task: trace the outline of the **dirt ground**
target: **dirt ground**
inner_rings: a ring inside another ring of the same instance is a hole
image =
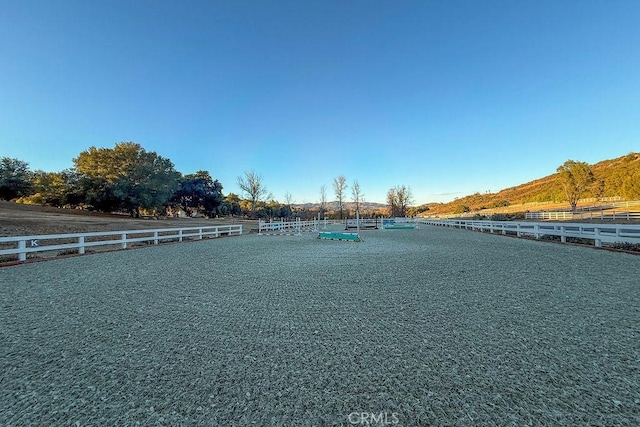
[[[109,214],[70,209],[18,204],[12,202],[0,201],[0,237],[91,232],[186,227],[204,225],[245,224],[245,233],[256,226],[255,221],[247,221],[234,218],[215,219],[195,218],[140,219],[136,219],[123,215]]]

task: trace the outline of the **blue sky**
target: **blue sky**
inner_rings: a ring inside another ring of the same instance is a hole
[[[387,190],[397,184],[411,187],[416,203],[444,201],[476,192],[496,191],[553,173],[567,158],[591,163],[640,150],[640,3],[636,1],[517,1],[425,1],[167,1],[3,0],[0,16],[0,155],[26,160],[34,170],[58,171],[72,166],[72,159],[91,146],[112,147],[119,141],[133,141],[172,160],[182,174],[206,169],[223,184],[225,193],[239,191],[235,180],[246,171],[255,170],[278,201],[289,192],[297,203],[318,201],[322,184],[327,186],[329,199],[333,199],[332,180],[341,174],[360,183],[366,201],[384,202]]]

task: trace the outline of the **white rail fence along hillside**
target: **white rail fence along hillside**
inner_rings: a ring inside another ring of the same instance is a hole
[[[604,243],[621,243],[640,244],[640,225],[612,224],[568,223],[533,222],[497,221],[473,220],[438,220],[420,219],[421,224],[459,228],[468,230],[487,231],[492,233],[513,234],[519,237],[530,236],[538,239],[547,236],[558,236],[562,242],[566,242],[567,238],[577,238],[593,240],[596,247],[600,247]]]
[[[16,255],[19,261],[25,261],[28,254],[40,252],[59,251],[82,254],[86,253],[87,248],[102,247],[110,247],[110,249],[125,249],[134,243],[141,243],[158,244],[162,241],[174,241],[181,242],[186,239],[191,240],[199,240],[205,238],[214,238],[225,236],[241,235],[243,231],[241,223],[231,225],[205,226],[176,228],[150,229],[65,234],[0,237],[0,258]]]
[[[560,211],[558,212],[529,212],[525,213],[525,219],[544,220],[583,220],[587,219],[612,220],[640,220],[640,211],[624,212],[619,212],[613,211],[609,212],[603,211],[590,211],[580,212]]]

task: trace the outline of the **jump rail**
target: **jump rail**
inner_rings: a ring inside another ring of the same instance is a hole
[[[470,220],[436,220],[420,219],[420,223],[430,225],[460,228],[462,229],[495,232],[503,234],[514,234],[519,237],[526,236],[532,236],[539,239],[544,236],[559,236],[562,242],[566,242],[567,237],[590,239],[594,240],[594,245],[599,248],[603,242],[610,243],[623,243],[640,244],[640,225],[610,224],[564,223],[538,222],[492,221]]]
[[[186,238],[202,239],[206,237],[214,237],[238,235],[242,234],[242,224],[232,225],[206,226],[192,227],[136,230],[81,233],[46,235],[17,236],[13,237],[0,237],[0,255],[17,255],[19,261],[25,261],[28,253],[42,252],[58,250],[77,250],[79,254],[84,254],[87,247],[110,246],[116,246],[125,250],[129,244],[139,242],[152,242],[156,244],[165,240],[176,240],[181,242]],[[49,241],[49,244],[41,244],[41,241]],[[9,248],[5,246],[14,246]]]

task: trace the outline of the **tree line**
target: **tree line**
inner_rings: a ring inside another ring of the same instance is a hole
[[[200,170],[195,173],[184,175],[177,171],[171,161],[151,151],[146,151],[140,144],[132,142],[120,142],[113,148],[89,148],[73,159],[74,167],[59,172],[31,171],[25,161],[4,157],[0,158],[0,199],[15,200],[20,203],[40,204],[61,207],[79,207],[108,212],[126,212],[135,218],[142,214],[153,215],[182,211],[188,215],[199,214],[209,216],[235,214],[240,214],[240,206],[233,194],[223,197],[223,185],[217,180],[213,179],[208,171]]]
[[[171,161],[133,142],[120,142],[113,148],[89,148],[73,159],[73,167],[59,172],[31,171],[27,163],[21,160],[4,157],[0,158],[0,199],[60,207],[83,208],[107,212],[126,212],[135,217],[142,215],[175,215],[180,214],[210,216],[245,215],[252,218],[288,217],[297,216],[310,218],[318,214],[341,219],[350,214],[349,209],[370,216],[415,216],[431,208],[427,205],[413,206],[413,196],[409,187],[400,184],[387,191],[386,209],[362,212],[361,206],[364,201],[364,193],[358,181],[354,179],[349,185],[344,175],[336,176],[331,183],[336,200],[335,206],[329,206],[326,184],[320,187],[319,208],[314,211],[294,207],[293,197],[288,192],[283,203],[276,201],[264,185],[261,176],[253,171],[247,172],[236,180],[244,198],[232,193],[223,195],[223,185],[206,170],[184,175],[176,170]],[[546,184],[540,185],[534,201],[566,201],[574,210],[580,198],[591,197],[598,199],[614,195],[632,199],[640,199],[640,153],[631,153],[620,158],[601,162],[592,167],[584,162],[568,160],[557,168],[557,173],[544,179]],[[520,192],[515,187],[495,194],[474,194],[450,203],[456,213],[495,207],[508,206],[511,202],[510,191],[516,197]]]
[[[174,216],[181,213],[191,216],[200,215],[209,217],[233,215],[245,215],[252,218],[261,217],[315,216],[318,212],[322,216],[333,215],[342,219],[348,212],[346,203],[349,198],[354,211],[359,211],[365,195],[356,179],[349,186],[343,174],[333,180],[333,188],[337,201],[336,207],[328,206],[326,185],[320,188],[320,208],[314,213],[294,208],[292,194],[286,193],[284,203],[277,202],[266,188],[260,175],[252,170],[237,178],[237,183],[244,197],[231,193],[225,196],[223,192],[223,185],[206,170],[184,175],[178,171],[170,160],[144,148],[136,142],[119,142],[112,148],[102,148],[90,147],[73,159],[73,167],[59,172],[31,171],[28,164],[22,160],[5,157],[0,158],[0,199],[11,200],[21,203],[88,209],[106,212],[127,212],[133,217],[144,215],[167,215]],[[367,212],[371,215],[405,216],[412,201],[410,190],[404,186],[398,186],[389,190],[388,198],[389,207],[388,212]],[[347,193],[347,188],[351,188],[351,199]]]

